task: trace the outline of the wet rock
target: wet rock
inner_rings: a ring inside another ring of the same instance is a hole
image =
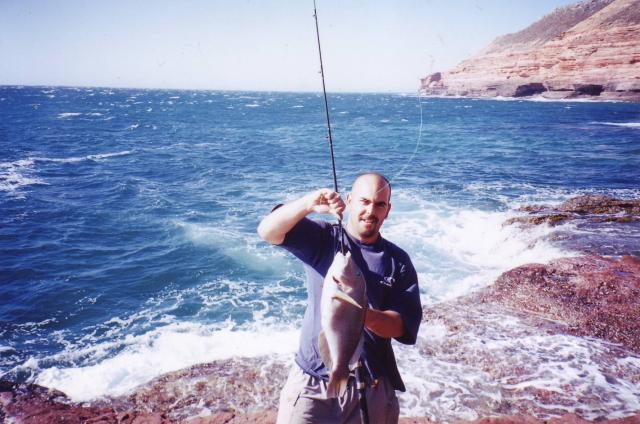
[[[498,302],[511,308],[532,313],[568,324],[571,334],[601,338],[615,343],[619,343],[634,352],[640,353],[640,260],[631,256],[616,260],[593,256],[589,257],[566,258],[554,261],[546,265],[536,264],[525,265],[511,270],[501,275],[494,284],[480,295],[483,302]]]
[[[165,374],[138,388],[133,394],[110,400],[111,404],[121,405],[125,408],[161,412],[173,420],[181,420],[196,416],[205,417],[210,413],[235,414],[248,414],[260,412],[266,409],[276,409],[279,393],[291,365],[290,358],[266,358],[239,358],[197,365],[186,369]]]
[[[535,225],[545,224],[553,226],[573,218],[568,214],[548,214],[546,215],[531,216],[521,217],[517,217],[511,218],[505,221],[503,225],[511,225],[516,223],[520,224],[524,224]]]
[[[18,424],[49,424],[53,423],[88,424],[105,424],[109,423],[128,424],[163,424],[171,422],[166,417],[159,413],[148,412],[131,410],[123,413],[117,412],[112,406],[106,405],[95,406],[78,404],[73,402],[62,392],[33,384],[20,384],[8,381],[0,381],[0,397],[2,401],[0,405],[0,418],[5,422],[10,422]]]
[[[620,214],[620,213],[636,215],[640,215],[640,200],[629,200],[617,199],[612,197],[600,195],[586,195],[572,198],[562,203],[557,209],[563,212],[569,212],[582,215],[589,214]]]
[[[455,300],[426,307],[423,314],[422,337],[418,342],[418,349],[427,366],[420,376],[415,370],[408,385],[409,392],[435,401],[428,405],[429,415],[441,420],[453,421],[445,405],[456,405],[456,410],[467,416],[475,413],[480,417],[511,417],[517,423],[522,416],[536,416],[542,422],[573,422],[565,420],[549,421],[569,413],[579,414],[579,418],[606,422],[603,418],[637,413],[637,403],[629,401],[612,406],[610,399],[636,399],[640,394],[640,370],[637,366],[640,336],[640,261],[630,256],[615,260],[598,257],[581,257],[558,260],[546,265],[536,264],[522,266],[504,273],[493,285]],[[597,384],[584,385],[585,381],[602,382]]]
[[[273,410],[269,410],[256,413],[248,414],[238,414],[226,412],[221,413],[217,413],[207,417],[198,417],[190,419],[184,422],[184,424],[275,424],[277,415],[277,412]]]
[[[483,418],[478,420],[470,421],[460,421],[456,424],[520,424],[536,424],[547,423],[547,421],[543,421],[530,416],[512,416],[508,417],[491,417]],[[589,421],[580,421],[582,422],[587,422]]]
[[[640,222],[640,200],[634,199],[627,200],[598,195],[586,195],[572,198],[555,207],[540,205],[531,205],[520,208],[520,212],[528,212],[530,215],[515,217],[505,221],[504,225],[511,225],[515,223],[534,225],[547,224],[552,226],[572,220],[586,220],[594,223],[603,222],[616,222],[621,223]]]
[[[80,423],[99,415],[111,412],[100,409],[84,408],[76,408],[68,403],[69,401],[62,393],[39,386],[12,383],[3,380],[0,385],[3,400],[0,414],[5,422],[28,423],[34,424],[59,422]]]

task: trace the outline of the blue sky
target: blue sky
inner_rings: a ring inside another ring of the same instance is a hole
[[[314,25],[312,0],[218,0],[150,1],[0,0],[0,84],[109,86],[116,87],[296,91],[318,91],[321,87]],[[317,0],[327,88],[331,91],[415,92],[421,76],[449,68],[478,51],[499,35],[520,30],[557,7],[574,2],[566,0]]]

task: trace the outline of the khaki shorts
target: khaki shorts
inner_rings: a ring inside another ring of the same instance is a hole
[[[350,378],[346,393],[340,398],[326,399],[327,382],[304,373],[297,364],[294,363],[280,396],[277,424],[300,424],[304,423],[323,424],[360,424],[360,413],[355,378]],[[376,387],[367,387],[366,392],[370,424],[398,424],[399,406],[395,391],[388,380],[384,377]]]

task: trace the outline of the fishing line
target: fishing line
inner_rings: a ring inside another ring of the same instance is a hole
[[[409,159],[405,164],[389,181],[390,182],[401,175],[411,163],[415,157],[418,151],[421,142],[423,126],[423,111],[421,99],[421,92],[422,91],[418,90],[418,101],[420,112],[420,122],[418,131],[418,135],[413,153]]]
[[[416,143],[414,150],[412,154],[408,160],[401,169],[390,178],[388,180],[390,185],[392,181],[401,175],[411,163],[417,154],[421,142],[423,126],[423,111],[421,97],[421,92],[419,88],[417,98],[420,111],[420,121]],[[382,187],[377,193],[378,193],[386,187]]]

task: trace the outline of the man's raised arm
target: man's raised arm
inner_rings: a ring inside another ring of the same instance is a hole
[[[310,213],[329,213],[341,218],[345,208],[345,204],[337,193],[329,189],[320,189],[279,207],[274,210],[261,221],[257,230],[260,237],[264,240],[272,244],[277,245],[282,244],[287,233],[301,220]]]

